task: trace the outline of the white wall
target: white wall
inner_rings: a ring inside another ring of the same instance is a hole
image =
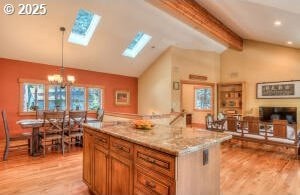
[[[170,113],[171,109],[171,50],[169,49],[161,55],[138,79],[138,114],[152,114],[153,112],[157,114],[161,114]]]
[[[173,47],[172,50],[172,80],[174,81],[189,80],[189,75],[192,74],[207,76],[208,80],[204,82],[212,83],[216,83],[220,82],[220,54],[213,52],[204,51],[196,50],[190,50],[178,48]],[[175,111],[180,111],[181,103],[181,90],[172,90],[172,105]],[[185,105],[193,105],[193,95],[189,89],[190,92],[187,91],[183,92],[182,96],[190,96],[185,98]],[[193,118],[197,118],[197,122],[203,123],[206,113],[197,113]],[[217,96],[214,96],[215,107],[214,105],[215,114],[217,111]],[[217,89],[215,86],[215,90],[214,95]]]
[[[203,87],[203,85],[197,85],[185,84],[183,85],[182,86],[182,94],[183,92],[182,101],[182,109],[184,109],[187,113],[191,113],[192,115],[192,123],[203,124],[205,124],[205,117],[208,113],[212,113],[209,111],[205,111],[195,110],[194,107],[194,91],[195,87]]]
[[[247,113],[257,116],[259,115],[259,106],[297,107],[298,113],[297,112],[298,120],[298,128],[300,128],[300,99],[256,99],[256,83],[261,82],[266,82],[292,80],[300,80],[300,50],[286,47],[259,42],[246,40],[244,43],[244,47],[243,51],[237,51],[230,49],[222,53],[221,58],[221,62],[222,66],[221,71],[221,76],[222,82],[246,81],[246,100],[245,109]]]
[[[214,52],[210,52],[197,50],[188,50],[175,47],[171,47],[156,60],[139,78],[138,94],[139,92],[138,100],[139,104],[138,105],[139,114],[150,114],[153,112],[161,114],[170,112],[172,108],[179,113],[181,105],[181,90],[173,90],[173,81],[189,80],[189,74],[195,74],[208,76],[208,83],[216,83],[220,81],[220,54]],[[193,96],[191,96],[191,100],[190,104],[193,104]]]

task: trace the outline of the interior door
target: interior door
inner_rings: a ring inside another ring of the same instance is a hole
[[[192,125],[193,127],[197,127],[204,128],[205,126],[205,116],[208,114],[214,114],[214,84],[183,84],[182,87],[182,109],[183,109],[187,112],[192,114]]]

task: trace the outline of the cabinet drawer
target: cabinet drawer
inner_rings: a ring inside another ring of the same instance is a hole
[[[134,185],[136,189],[135,190],[135,194],[141,194],[150,195],[154,194],[163,195],[169,195],[174,194],[174,184],[168,179],[164,177],[150,171],[151,172],[146,172],[144,169],[137,167],[135,171],[134,179],[135,177]]]
[[[109,145],[109,136],[105,134],[98,132],[96,134],[95,132],[94,140],[95,144],[99,145],[107,149],[108,149]]]
[[[150,170],[154,170],[161,173],[166,175],[172,178],[175,178],[175,157],[150,149],[140,146],[136,145],[135,147],[134,154],[135,162],[143,167],[146,167],[150,169]]]
[[[123,140],[117,138],[111,137],[110,144],[110,150],[126,158],[132,158],[133,156],[133,144]]]

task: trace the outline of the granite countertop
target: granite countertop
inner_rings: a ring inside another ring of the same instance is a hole
[[[174,127],[166,125],[155,125],[152,130],[140,130],[133,128],[132,124],[125,122],[105,122],[101,123],[88,123],[84,124],[84,126],[94,130],[120,138],[131,142],[155,149],[169,154],[177,156],[197,151],[215,144],[220,143],[224,141],[232,138],[232,136],[228,134],[209,131],[201,129],[193,128],[184,128]]]

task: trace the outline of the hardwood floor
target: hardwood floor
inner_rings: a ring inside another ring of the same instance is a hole
[[[282,148],[274,147],[262,146],[255,144],[244,144],[243,149],[239,142],[227,143],[222,145],[221,164],[221,195],[300,195],[300,160],[293,160],[293,151]],[[44,194],[55,195],[88,195],[89,191],[82,181],[82,149],[73,147],[71,153],[66,153],[64,157],[59,152],[48,153],[45,158],[41,157],[30,157],[23,152],[14,152],[10,153],[6,162],[0,161],[0,194],[10,195],[11,194],[34,195]]]
[[[66,153],[63,157],[61,153],[54,152],[47,154],[45,158],[41,157],[30,157],[23,152],[14,151],[8,154],[8,161],[0,162],[0,194],[7,195],[13,194],[32,195],[38,195],[42,194],[53,195],[88,195],[89,193],[87,187],[82,181],[82,150],[74,147],[70,153]]]
[[[300,195],[300,160],[295,160],[294,150],[290,150],[280,147],[269,146],[252,143],[248,143],[236,141],[232,141],[232,143],[226,143],[222,145],[221,166],[221,187],[222,195],[296,195]]]

